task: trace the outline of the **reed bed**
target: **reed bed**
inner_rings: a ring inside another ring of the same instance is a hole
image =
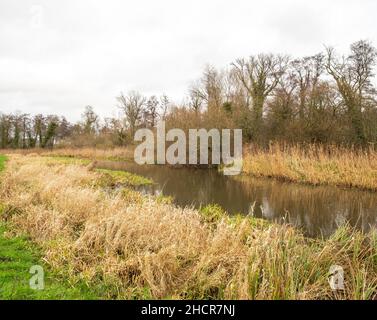
[[[304,145],[286,145],[272,142],[268,148],[263,148],[253,145],[244,146],[243,173],[259,177],[274,178],[287,181],[315,185],[332,185],[342,187],[350,187],[373,191],[377,191],[377,153],[374,148],[360,149],[327,145],[318,145],[314,144]],[[33,150],[6,150],[2,153],[23,154],[37,154],[43,156],[65,157],[106,160],[125,161],[133,160],[134,146],[107,149],[87,148],[59,148],[52,150],[39,149]]]
[[[267,150],[253,147],[248,147],[245,152],[244,161],[243,172],[257,177],[266,177],[275,178],[287,181],[317,185],[331,185],[343,187],[351,187],[373,191],[377,191],[377,153],[374,149],[362,150],[332,146],[311,145],[305,146],[288,146],[276,144],[271,144]]]
[[[222,214],[211,220],[196,210],[162,203],[153,198],[144,196],[135,197],[130,190],[110,191],[101,187],[101,173],[91,171],[85,166],[55,162],[39,156],[10,155],[7,167],[1,178],[0,201],[2,208],[1,219],[13,227],[13,234],[26,234],[43,250],[45,261],[56,271],[67,277],[72,284],[83,280],[89,284],[103,283],[108,298],[142,299],[146,298],[207,299],[375,299],[377,292],[377,238],[375,234],[364,235],[344,227],[328,240],[308,240],[290,226],[263,223],[251,217],[230,218]],[[345,291],[333,291],[328,284],[329,270],[332,265],[341,265],[345,271]]]

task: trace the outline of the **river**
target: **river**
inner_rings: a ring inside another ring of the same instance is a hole
[[[196,208],[210,204],[217,204],[224,208],[229,214],[248,214],[252,207],[254,216],[279,223],[289,223],[302,230],[305,235],[311,237],[329,237],[341,225],[347,222],[352,226],[365,232],[377,227],[377,193],[351,189],[345,189],[329,186],[311,186],[277,181],[273,179],[261,179],[248,176],[228,177],[212,169],[204,169],[176,168],[155,165],[141,166],[131,162],[98,161],[97,167],[106,169],[125,170],[151,179],[156,183],[150,186],[143,186],[138,190],[150,194],[172,196],[176,204],[180,206],[192,206]]]

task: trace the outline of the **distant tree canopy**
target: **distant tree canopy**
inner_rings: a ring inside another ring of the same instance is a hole
[[[191,128],[243,128],[245,141],[266,144],[273,140],[295,143],[307,142],[365,146],[377,143],[377,95],[374,70],[376,64],[377,52],[371,43],[363,40],[352,44],[348,55],[339,56],[333,48],[326,48],[325,52],[307,57],[293,59],[286,56],[270,54],[260,54],[244,59],[238,59],[222,71],[210,66],[206,67],[202,77],[189,87],[186,102],[179,105],[172,104],[166,95],[146,97],[138,92],[132,91],[125,95],[121,93],[117,99],[120,113],[119,117],[100,119],[91,106],[85,108],[81,121],[71,124],[65,118],[52,115],[4,114],[0,113],[0,148],[50,148],[57,144],[76,146],[119,146],[132,143],[135,130],[141,127],[153,128],[159,119],[166,120],[167,126],[187,130]]]
[[[42,116],[44,115],[36,115],[32,117],[27,114],[16,113],[14,114],[0,114],[0,144],[1,148],[30,148],[39,147],[44,148],[49,147],[53,147],[56,142],[65,137],[69,129],[70,125],[64,117],[60,118],[54,115]]]

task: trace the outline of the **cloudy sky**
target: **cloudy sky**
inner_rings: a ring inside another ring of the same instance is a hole
[[[138,90],[148,95],[165,93],[178,102],[182,100],[189,85],[199,77],[205,64],[211,64],[218,67],[227,67],[234,59],[261,52],[283,53],[297,56],[313,54],[323,50],[324,45],[331,45],[341,52],[345,52],[350,43],[360,39],[367,39],[377,44],[377,33],[376,22],[377,0],[235,0],[231,1],[219,0],[132,0],[42,0],[38,1],[18,0],[0,0],[0,112],[12,112],[19,110],[29,113],[53,113],[66,116],[71,120],[78,120],[85,105],[92,105],[101,116],[110,116],[117,113],[115,97],[122,91]]]

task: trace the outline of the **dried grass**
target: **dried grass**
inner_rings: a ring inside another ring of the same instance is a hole
[[[51,266],[71,279],[83,279],[89,283],[109,283],[117,289],[109,291],[109,298],[239,299],[369,299],[376,298],[377,272],[377,243],[375,235],[363,235],[342,227],[330,240],[308,240],[290,227],[257,223],[251,218],[236,219],[225,217],[209,224],[197,210],[160,203],[152,198],[124,197],[124,192],[110,193],[97,187],[101,175],[81,165],[52,163],[46,157],[11,155],[7,168],[1,178],[0,200],[4,209],[1,217],[14,227],[14,232],[27,234],[44,249],[45,259]],[[335,264],[344,266],[346,278],[346,290],[340,293],[332,292],[327,280],[329,268]]]
[[[344,187],[353,187],[363,189],[377,191],[377,152],[373,150],[356,150],[330,146],[310,145],[305,147],[299,146],[286,146],[272,143],[267,151],[256,148],[249,148],[244,157],[244,165],[243,169],[244,173],[260,177],[271,177],[293,182],[305,183],[315,185],[334,185]]]

